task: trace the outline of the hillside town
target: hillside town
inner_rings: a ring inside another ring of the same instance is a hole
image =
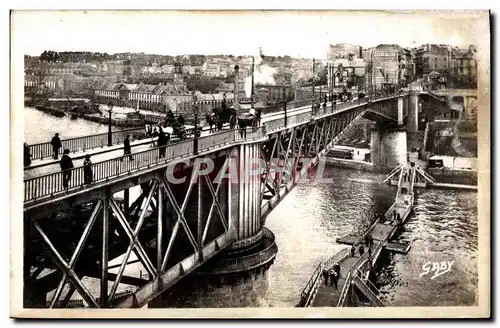
[[[457,89],[472,89],[476,87],[476,65],[474,45],[464,49],[441,44],[426,44],[412,48],[406,48],[393,44],[382,44],[372,48],[366,48],[356,45],[342,43],[329,45],[325,59],[295,58],[288,56],[268,56],[260,49],[259,56],[209,55],[191,55],[173,56],[138,53],[120,53],[114,54],[86,52],[63,52],[45,51],[38,56],[25,56],[25,96],[89,98],[98,103],[119,105],[162,112],[189,112],[193,101],[221,102],[223,98],[234,99],[235,64],[239,66],[239,100],[251,97],[262,106],[279,104],[283,101],[307,99],[314,95],[313,85],[318,92],[316,96],[321,96],[321,91],[330,93],[345,88],[369,94],[384,91],[398,90],[417,80],[428,90]],[[255,86],[252,94],[252,81]]]

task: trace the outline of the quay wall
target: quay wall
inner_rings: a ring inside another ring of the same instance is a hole
[[[471,185],[478,185],[478,176],[477,171],[469,170],[445,169],[432,168],[427,170],[428,173],[435,178],[437,182],[444,183],[466,184]]]

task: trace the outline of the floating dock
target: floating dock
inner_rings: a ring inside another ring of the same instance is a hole
[[[406,223],[413,207],[413,191],[418,173],[416,166],[402,166],[388,175],[387,181],[399,173],[398,190],[393,204],[384,215],[377,219],[363,236],[348,235],[337,239],[338,243],[346,244],[352,246],[343,250],[324,263],[320,263],[302,292],[299,307],[327,307],[344,306],[363,303],[363,299],[367,299],[369,303],[375,306],[385,306],[376,293],[368,278],[382,251],[387,250],[405,254],[410,250],[410,244],[395,242],[390,240],[399,228]],[[336,288],[329,280],[327,285],[322,275],[324,270],[331,270],[336,263],[340,266],[340,273]],[[368,246],[365,240],[368,235],[372,241]],[[366,251],[362,253],[358,252],[361,244]]]

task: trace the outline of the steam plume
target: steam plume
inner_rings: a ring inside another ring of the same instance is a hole
[[[276,69],[271,67],[264,63],[262,58],[260,54],[255,56],[254,79],[254,83],[257,84],[275,85],[274,74],[276,73]],[[252,77],[248,76],[245,80],[245,93],[247,97],[251,97],[251,85]]]

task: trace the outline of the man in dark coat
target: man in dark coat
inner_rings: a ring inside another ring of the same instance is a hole
[[[60,149],[62,146],[61,141],[57,132],[53,138],[52,137],[51,143],[53,150],[54,154],[53,158],[55,159],[59,159],[58,158],[59,147]]]
[[[31,163],[31,156],[28,144],[26,143],[24,143],[24,167],[26,167],[30,165]]]
[[[165,121],[167,126],[171,126],[173,125],[174,117],[173,112],[169,109],[166,115],[166,119]]]
[[[330,270],[329,274],[330,276],[331,286],[335,286],[336,290],[337,288],[337,277],[335,272],[333,271],[335,270]]]
[[[90,155],[86,154],[88,155],[85,155],[85,159],[83,163],[84,171],[84,184],[88,184],[92,183],[93,178],[92,167],[92,163],[90,159]]]
[[[362,256],[364,253],[364,249],[362,245],[360,245],[358,249],[359,251],[360,256]]]
[[[335,263],[333,267],[333,270],[336,274],[338,278],[340,275],[340,271],[341,269],[339,264],[337,263]]]
[[[159,152],[159,157],[161,158],[165,157],[166,147],[167,143],[167,139],[165,134],[161,128],[160,130],[157,142],[158,142]]]
[[[124,141],[124,155],[121,159],[122,162],[124,157],[128,154],[129,155],[129,159],[132,161],[134,160],[132,156],[131,155],[131,151],[130,138],[129,140],[130,135],[127,135]]]
[[[322,274],[324,279],[325,285],[328,285],[328,276],[329,274],[327,270],[325,269],[323,269],[323,273]]]
[[[66,190],[68,188],[72,173],[72,170],[74,167],[72,160],[69,155],[70,152],[69,149],[65,149],[62,157],[60,161],[60,166],[62,171],[63,179],[63,186]]]
[[[182,115],[183,114],[180,114],[177,119],[178,122],[180,126],[183,126],[185,123],[185,121]]]

